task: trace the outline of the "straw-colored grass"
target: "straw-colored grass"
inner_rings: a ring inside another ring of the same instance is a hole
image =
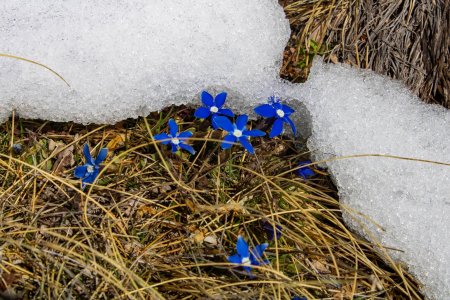
[[[295,81],[301,81],[307,77],[308,69],[302,65],[310,65],[311,57],[318,52],[334,62],[342,62],[363,68],[367,68],[402,81],[426,102],[438,103],[450,109],[450,1],[444,0],[406,1],[399,0],[387,1],[331,0],[278,0],[284,7],[293,29],[292,37],[285,54],[285,63],[281,72],[282,76]]]
[[[418,285],[402,266],[394,263],[386,264],[374,249],[379,247],[360,238],[345,228],[335,190],[324,171],[318,170],[315,178],[305,181],[293,173],[298,163],[306,157],[289,138],[253,140],[257,155],[250,156],[237,145],[230,151],[221,151],[219,145],[220,133],[209,131],[208,125],[192,118],[192,109],[176,108],[136,121],[126,121],[110,127],[100,126],[85,127],[68,123],[61,124],[13,119],[2,126],[0,153],[0,259],[0,298],[22,299],[290,299],[295,295],[316,299],[421,299]],[[226,257],[235,253],[236,238],[241,233],[252,246],[268,240],[261,223],[265,221],[282,226],[282,239],[271,242],[266,254],[271,264],[253,269],[254,279],[227,262]],[[164,146],[155,144],[151,136],[164,130],[169,117],[177,118],[183,129],[195,130],[194,143],[197,152],[195,156],[173,154]],[[96,184],[81,191],[79,181],[72,176],[74,167],[83,163],[81,148],[86,142],[95,147],[94,154],[102,147],[109,147],[110,153]],[[23,150],[18,155],[11,150],[14,143],[23,144]],[[253,126],[264,129],[266,123],[259,121]]]

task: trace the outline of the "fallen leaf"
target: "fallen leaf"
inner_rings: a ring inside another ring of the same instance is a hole
[[[384,290],[383,287],[383,285],[379,278],[378,278],[373,274],[369,276],[369,279],[372,284],[371,289],[371,291],[380,291]]]
[[[72,145],[61,151],[61,149],[65,147],[65,144],[61,142],[56,142],[56,143],[51,140],[50,141],[54,142],[53,143],[49,142],[49,150],[52,146],[53,149],[52,154],[53,155],[56,153],[56,161],[53,166],[53,172],[56,174],[62,173],[65,169],[74,165],[75,163],[73,154],[74,148],[74,146]]]
[[[202,244],[205,238],[205,235],[203,230],[197,230],[197,231],[190,235],[190,237],[191,241],[198,244]]]
[[[126,139],[126,135],[124,134],[118,134],[107,144],[106,148],[108,148],[108,150],[112,152],[113,151],[123,146],[124,146],[125,141]]]
[[[204,243],[206,243],[212,246],[217,246],[218,244],[217,236],[215,235],[207,235],[204,239]]]
[[[319,259],[312,260],[311,264],[312,266],[316,271],[317,272],[321,274],[328,274],[332,272],[330,270],[325,259],[323,259],[319,258]]]
[[[334,64],[338,64],[338,62],[339,62],[337,57],[336,54],[331,54],[329,57],[329,58]]]
[[[148,215],[153,215],[157,214],[158,211],[154,208],[149,206],[141,206],[138,211],[138,215],[141,217]]]

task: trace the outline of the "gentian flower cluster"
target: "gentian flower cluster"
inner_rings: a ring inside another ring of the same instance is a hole
[[[108,152],[108,148],[102,148],[95,160],[91,155],[90,150],[88,144],[85,144],[83,150],[84,155],[86,160],[86,165],[76,167],[74,173],[75,177],[82,179],[82,189],[84,189],[86,184],[91,184],[94,182],[100,171],[100,164],[106,159]]]
[[[247,129],[248,115],[237,116],[235,120],[229,119],[235,117],[234,113],[229,109],[223,108],[227,96],[227,92],[220,93],[214,97],[204,90],[201,95],[202,106],[195,111],[195,117],[202,119],[210,118],[213,129],[221,129],[227,133],[221,144],[221,149],[228,149],[238,142],[251,154],[255,153],[253,146],[250,142],[250,138],[265,136],[266,132],[256,129]],[[259,106],[254,109],[257,114],[265,118],[273,119],[273,124],[269,136],[272,138],[281,135],[285,123],[289,125],[295,135],[297,131],[295,126],[290,117],[294,110],[290,107],[281,103],[279,98],[272,96],[267,103]],[[252,267],[270,263],[263,256],[264,252],[268,246],[268,242],[258,245],[251,249],[243,237],[239,235],[236,244],[236,254],[226,257],[230,263],[239,264],[250,276]],[[83,150],[86,162],[83,166],[75,167],[74,176],[82,180],[82,189],[87,184],[93,184],[100,171],[100,165],[107,157],[108,149],[104,148],[100,150],[98,156],[94,159],[90,153],[89,146],[85,144]],[[179,132],[179,125],[171,118],[168,122],[169,133],[160,133],[154,136],[154,140],[159,141],[164,145],[170,145],[173,153],[183,149],[194,155],[195,151],[193,147],[186,143],[188,139],[192,137],[193,133],[189,131]],[[269,241],[281,239],[282,228],[279,224],[274,225],[266,221],[261,224],[266,233]],[[300,168],[296,172],[298,176],[307,179],[315,175],[315,171],[308,167],[312,161],[308,160],[299,163]],[[307,298],[295,296],[291,299],[303,300]]]
[[[224,107],[227,96],[227,92],[222,92],[213,97],[210,93],[203,91],[201,95],[202,106],[197,109],[194,114],[195,118],[205,119],[211,117],[212,128],[224,130],[227,134],[221,144],[221,148],[225,150],[230,148],[236,143],[240,143],[249,153],[254,154],[255,152],[250,140],[251,137],[261,137],[266,135],[262,130],[247,130],[248,116],[244,114],[236,118],[235,122],[229,119],[235,116],[231,110]],[[278,136],[282,133],[284,123],[289,124],[295,136],[297,132],[295,125],[290,118],[291,114],[295,112],[292,108],[280,102],[280,98],[271,95],[268,102],[257,107],[254,110],[257,114],[265,118],[273,119],[273,125],[269,135],[272,138]],[[155,136],[155,140],[160,140],[164,145],[171,144],[172,148],[172,152],[176,152],[181,148],[193,154],[196,153],[192,147],[183,142],[193,134],[189,131],[178,133],[178,126],[172,118],[169,122],[169,130],[170,134],[162,133]],[[308,168],[298,170],[298,174],[305,179],[312,176],[314,172]]]
[[[221,145],[223,150],[231,148],[234,143],[240,143],[249,153],[254,154],[254,150],[250,142],[250,138],[263,136],[266,134],[259,130],[246,130],[248,119],[247,115],[238,116],[234,124],[229,118],[234,117],[234,113],[230,110],[223,107],[227,96],[226,92],[220,93],[214,97],[204,90],[201,95],[201,99],[203,106],[198,108],[195,112],[195,118],[205,119],[211,116],[211,121],[213,129],[220,129],[228,132]],[[287,123],[291,128],[295,136],[296,128],[289,116],[295,111],[290,107],[281,103],[278,97],[272,96],[267,103],[259,106],[254,109],[257,114],[265,118],[270,118],[274,120],[272,128],[269,137],[273,138],[281,134],[283,130],[284,123]]]
[[[202,106],[197,109],[194,114],[196,118],[205,119],[211,117],[211,121],[213,129],[220,129],[228,132],[221,144],[222,149],[229,149],[236,143],[240,144],[251,154],[255,153],[253,146],[250,142],[250,138],[265,136],[265,132],[256,129],[252,130],[247,130],[248,116],[244,114],[237,117],[234,123],[231,119],[236,115],[230,110],[224,107],[227,96],[226,92],[219,93],[214,98],[209,92],[203,91],[201,95]],[[257,114],[265,118],[273,119],[273,125],[269,135],[272,138],[281,134],[285,123],[289,125],[295,135],[297,131],[295,126],[290,117],[294,110],[290,107],[281,103],[279,97],[271,96],[268,103],[258,106],[254,110]],[[154,136],[155,141],[160,141],[164,145],[171,145],[171,149],[174,154],[181,149],[187,151],[193,155],[195,151],[193,147],[185,142],[194,134],[189,131],[179,132],[178,125],[172,118],[168,121],[169,129],[169,133],[161,133]],[[82,179],[82,188],[88,183],[93,183],[99,172],[99,165],[106,157],[108,150],[105,148],[101,150],[97,158],[94,161],[89,152],[89,148],[86,144],[84,148],[84,153],[86,160],[86,164],[75,169],[75,177]],[[298,169],[297,174],[303,178],[306,179],[314,175],[314,171],[307,167]],[[301,163],[299,165],[311,163],[310,161]]]
[[[252,269],[252,266],[258,266],[262,264],[269,264],[268,260],[264,260],[262,257],[263,253],[268,246],[268,244],[266,243],[258,245],[253,249],[249,249],[249,247],[247,243],[242,236],[239,235],[237,241],[236,246],[237,254],[230,256],[227,258],[230,263],[240,264],[244,270],[248,273],[250,273]]]

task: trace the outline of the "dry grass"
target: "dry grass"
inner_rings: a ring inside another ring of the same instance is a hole
[[[323,170],[315,179],[304,181],[293,174],[298,162],[306,158],[289,138],[253,140],[257,155],[250,156],[237,146],[231,151],[221,151],[217,142],[221,134],[209,132],[208,124],[193,120],[190,108],[176,108],[136,121],[123,122],[111,127],[101,126],[87,127],[67,123],[61,124],[13,119],[2,126],[0,149],[0,249],[1,267],[0,298],[16,299],[289,299],[295,295],[316,299],[420,299],[418,285],[402,267],[393,263],[387,265],[373,249],[377,246],[359,238],[345,227],[334,189]],[[253,270],[254,278],[250,278],[226,262],[226,256],[234,253],[236,238],[240,233],[253,245],[265,242],[267,238],[262,226],[264,221],[282,225],[283,238],[271,242],[266,254],[271,264]],[[163,146],[156,146],[151,136],[164,128],[169,116],[182,120],[182,128],[194,130],[196,156],[174,155]],[[111,152],[96,184],[81,191],[79,182],[72,177],[74,166],[82,164],[81,148],[87,142],[96,147],[94,152],[107,145]],[[21,154],[14,154],[10,147],[15,143],[24,144]],[[256,122],[253,127],[265,129],[265,122]]]
[[[426,102],[437,103],[450,109],[450,2],[445,0],[404,1],[400,0],[390,1],[328,0],[278,0],[284,7],[294,32],[285,54],[285,63],[281,73],[283,77],[296,81],[305,80],[309,71],[301,66],[309,63],[312,56],[318,52],[334,62],[340,61],[363,68],[369,68],[379,73],[401,80]],[[318,47],[311,47],[313,42],[317,43]]]

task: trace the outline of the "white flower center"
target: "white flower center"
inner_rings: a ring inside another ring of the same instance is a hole
[[[181,141],[177,138],[172,138],[171,141],[174,145],[178,145],[180,142]]]
[[[251,266],[251,262],[249,257],[243,257],[241,261],[241,264],[249,266],[250,264]]]
[[[234,136],[238,138],[242,136],[242,131],[237,129],[235,129],[233,133]]]
[[[219,107],[213,106],[210,108],[210,112],[215,113],[217,113],[219,109],[217,108]]]
[[[90,165],[88,165],[86,169],[87,171],[87,173],[93,173],[94,171],[94,167]]]
[[[283,110],[279,109],[276,110],[277,115],[281,118],[283,118],[285,114]]]

